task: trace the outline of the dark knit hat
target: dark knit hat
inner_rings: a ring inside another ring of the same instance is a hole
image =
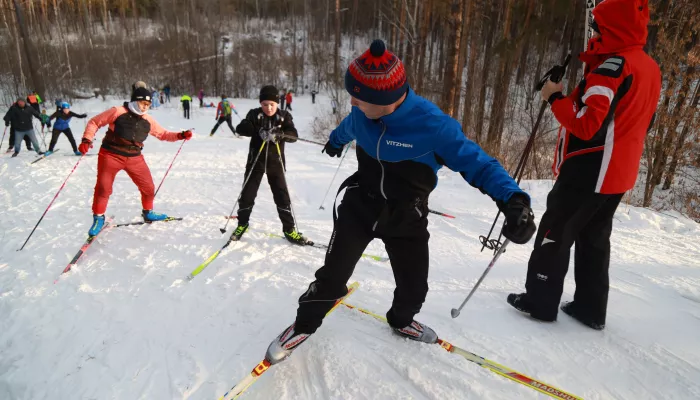
[[[368,50],[350,63],[345,76],[345,87],[349,94],[358,99],[374,105],[389,105],[399,100],[407,91],[409,86],[407,80],[403,64],[398,57],[386,49],[385,43],[379,39],[375,39]]]
[[[279,92],[277,88],[272,85],[268,85],[263,87],[260,91],[259,100],[261,102],[268,100],[266,101],[271,101],[278,102],[279,100]]]
[[[151,102],[151,94],[149,90],[145,88],[142,87],[138,87],[132,92],[131,101],[143,101],[143,100]]]

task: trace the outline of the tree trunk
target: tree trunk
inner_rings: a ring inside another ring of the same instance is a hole
[[[469,50],[467,45],[469,34],[467,27],[471,27],[471,16],[473,13],[474,4],[476,0],[463,0],[463,13],[462,17],[463,21],[461,28],[460,52],[457,73],[455,83],[456,83],[457,91],[454,101],[455,119],[457,117],[461,104],[462,95],[461,90],[464,71],[466,61]]]
[[[45,85],[40,71],[40,67],[35,58],[35,54],[36,54],[30,41],[30,36],[24,21],[23,13],[18,0],[13,0],[15,8],[18,28],[24,44],[25,56],[32,79],[33,89],[45,97]]]
[[[483,18],[478,18],[479,14],[475,7],[474,15],[470,29],[469,60],[467,71],[467,77],[465,97],[462,121],[462,129],[468,137],[473,138],[473,133],[470,137],[471,128],[472,114],[473,93],[477,79],[477,73],[476,68],[478,56],[479,25],[478,22]]]
[[[665,180],[661,190],[668,190],[672,185],[681,156],[681,151],[685,145],[685,143],[691,132],[691,126],[696,126],[694,124],[695,118],[698,113],[697,109],[700,98],[700,83],[698,83],[691,101],[691,105],[688,110],[689,112],[681,132],[678,138],[675,142],[675,146],[673,150],[671,161],[669,165],[668,170],[665,175]]]
[[[425,56],[427,42],[428,30],[430,26],[432,4],[433,0],[425,0],[422,4],[422,10],[423,18],[421,24],[418,42],[416,51],[418,64],[417,72],[412,75],[416,85],[416,91],[421,94],[422,92],[425,76],[426,54]]]
[[[497,11],[492,4],[489,4],[490,9],[488,21],[487,19],[483,23],[488,24],[487,33],[484,43],[484,60],[483,64],[480,84],[479,99],[477,108],[475,132],[475,139],[477,143],[480,143],[482,138],[486,96],[486,92],[488,85],[489,76],[492,69],[491,60],[493,51],[492,48],[492,43],[497,23]]]
[[[449,32],[447,48],[447,61],[443,85],[443,95],[440,106],[446,114],[453,116],[454,110],[455,97],[458,89],[457,80],[461,38],[463,9],[465,0],[451,0],[450,11],[450,16],[448,22],[448,32]]]

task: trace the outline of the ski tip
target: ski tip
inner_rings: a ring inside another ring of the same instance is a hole
[[[222,234],[226,233],[226,229],[221,228],[219,229]]]
[[[460,315],[460,311],[454,308],[451,311],[451,315],[453,319],[458,317]]]
[[[195,276],[191,274],[190,274],[186,276],[186,280],[188,281],[192,281],[190,280],[194,279]]]
[[[325,209],[322,205],[321,207],[320,205],[319,210],[325,210]]]

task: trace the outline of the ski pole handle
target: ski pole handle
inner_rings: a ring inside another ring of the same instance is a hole
[[[545,74],[538,83],[535,87],[536,91],[541,91],[543,86],[547,81],[551,81],[556,83],[560,82],[566,72],[567,66],[571,58],[570,52],[566,57],[562,65],[556,65],[549,70]]]

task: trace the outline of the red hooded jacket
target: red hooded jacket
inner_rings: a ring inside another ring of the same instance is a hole
[[[603,194],[620,194],[633,188],[637,177],[646,134],[650,126],[660,96],[661,76],[658,64],[642,50],[646,42],[649,11],[647,0],[605,0],[594,9],[593,14],[601,34],[588,42],[588,50],[578,56],[586,65],[584,78],[567,98],[557,92],[549,99],[553,113],[566,131],[558,137],[553,170],[560,180]]]

